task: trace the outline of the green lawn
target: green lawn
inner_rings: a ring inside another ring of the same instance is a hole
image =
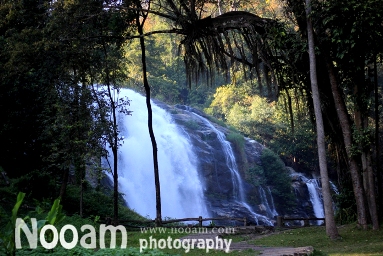
[[[355,224],[351,224],[349,225],[345,225],[338,228],[340,234],[342,238],[334,241],[330,240],[325,234],[325,227],[310,227],[284,231],[278,233],[273,235],[252,241],[251,243],[258,245],[271,246],[290,246],[294,247],[307,246],[313,246],[320,256],[320,251],[323,255],[340,256],[365,256],[370,255],[379,256],[377,255],[383,256],[383,233],[382,229],[379,231],[371,231],[373,230],[364,231],[357,228]]]

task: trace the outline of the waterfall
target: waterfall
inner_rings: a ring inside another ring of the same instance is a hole
[[[257,213],[253,210],[251,206],[247,204],[245,195],[243,185],[242,179],[239,173],[234,154],[230,142],[226,140],[225,134],[217,129],[210,121],[203,117],[193,112],[191,112],[206,124],[210,128],[215,132],[220,143],[225,156],[226,164],[231,173],[232,182],[233,186],[233,190],[234,200],[236,201],[249,211],[250,214],[254,219],[257,225],[259,220],[263,221],[267,225],[273,226],[273,224],[267,217]]]
[[[154,133],[156,138],[158,150],[158,158],[161,193],[162,217],[181,218],[204,216],[208,217],[203,191],[203,185],[199,178],[197,167],[198,163],[190,142],[178,128],[169,113],[152,103]],[[133,111],[131,116],[127,116],[120,113],[118,117],[118,127],[123,138],[118,154],[119,163],[119,189],[130,208],[138,213],[151,219],[155,218],[156,208],[152,147],[147,125],[147,112],[145,98],[132,90],[120,89],[119,98],[127,97],[130,101],[129,110]]]
[[[270,198],[271,204],[271,208],[273,216],[277,216],[279,215],[277,211],[276,210],[273,197],[272,196],[271,191],[269,187],[267,187],[269,196]]]
[[[195,113],[191,113],[193,114],[199,118],[209,127],[216,133],[217,137],[221,144],[226,160],[226,164],[230,171],[232,175],[233,192],[234,198],[235,200],[240,201],[245,201],[245,197],[243,189],[242,179],[241,179],[235,159],[234,153],[231,146],[230,142],[226,140],[226,137],[224,133],[220,131],[209,121],[205,118]]]
[[[267,196],[265,191],[262,186],[258,186],[260,187],[258,188],[261,199],[262,204],[265,206],[266,210],[267,213],[270,218],[274,218],[274,216],[278,216],[278,214],[275,208],[273,198],[269,187],[267,187],[268,191],[268,196]],[[268,202],[270,201],[270,203]],[[270,200],[269,199],[270,197]]]
[[[320,190],[319,184],[317,179],[308,179],[306,183],[307,187],[309,191],[310,196],[310,200],[311,200],[315,216],[318,218],[324,218],[324,209],[321,197],[319,192]],[[319,225],[323,223],[323,221],[317,221],[318,226]]]
[[[336,195],[339,195],[339,193],[338,189],[335,184],[331,181],[329,181],[331,187],[333,191]]]
[[[294,173],[290,174],[299,177],[306,185],[309,193],[310,201],[312,205],[314,214],[316,218],[324,218],[324,210],[323,201],[321,195],[321,188],[318,179],[309,179],[306,177],[301,173]],[[324,222],[322,221],[317,221],[317,224],[320,225]]]

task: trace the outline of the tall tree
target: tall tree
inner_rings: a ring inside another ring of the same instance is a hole
[[[315,50],[314,37],[312,23],[310,15],[311,15],[311,0],[306,0],[306,9],[307,27],[308,45],[310,64],[310,74],[312,97],[313,97],[317,136],[318,152],[320,172],[325,215],[326,220],[325,222],[327,235],[332,239],[338,238],[339,236],[335,221],[333,208],[333,204],[330,190],[330,186],[328,174],[326,157],[325,134],[322,113],[320,97],[319,93],[316,68],[316,61]]]
[[[161,204],[161,194],[158,162],[157,145],[153,129],[153,121],[152,112],[150,91],[150,87],[147,76],[146,53],[144,33],[143,29],[146,20],[148,16],[148,13],[144,11],[136,11],[136,24],[138,31],[140,43],[141,51],[142,69],[143,79],[143,83],[146,94],[146,102],[148,113],[148,128],[151,141],[152,145],[153,167],[154,171],[156,198],[156,219],[155,221],[157,226],[161,226],[162,221]],[[137,1],[136,5],[138,9],[142,9],[142,3]],[[147,4],[148,9],[150,9],[150,1]]]
[[[353,187],[357,211],[358,224],[366,229],[368,222],[368,212],[374,229],[378,228],[374,175],[372,171],[370,146],[373,135],[368,132],[370,105],[370,96],[373,90],[373,84],[365,74],[369,64],[374,62],[377,53],[382,51],[381,43],[383,27],[375,24],[382,24],[383,7],[374,0],[369,0],[362,3],[357,1],[339,1],[326,1],[319,4],[320,8],[316,18],[320,22],[316,22],[318,35],[322,38],[320,48],[325,57],[326,64],[330,80],[332,95],[336,106],[336,110],[343,137],[343,142]]]

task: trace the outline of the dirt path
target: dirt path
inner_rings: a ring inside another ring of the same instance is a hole
[[[230,252],[233,251],[240,251],[252,249],[252,250],[259,251],[261,256],[303,256],[310,255],[313,251],[313,247],[310,246],[293,248],[295,247],[270,247],[258,246],[250,244],[245,241],[240,242],[232,242],[229,247]],[[182,240],[186,239],[190,239],[190,241],[195,240],[202,239],[217,242],[218,238],[223,240],[226,238],[220,236],[217,234],[211,234],[191,234],[187,236],[182,238]],[[226,251],[226,245],[223,241],[223,248],[219,247],[219,248]]]

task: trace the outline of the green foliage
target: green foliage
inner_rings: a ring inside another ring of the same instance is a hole
[[[185,122],[185,126],[189,129],[193,130],[197,130],[199,128],[199,124],[194,120],[190,119],[192,120],[188,120]]]
[[[36,198],[40,199],[44,198],[48,199],[49,198],[51,199],[57,196],[56,192],[57,190],[57,184],[55,184],[56,180],[52,178],[52,173],[49,171],[33,170],[26,174],[13,179],[12,179],[10,188],[14,193],[18,193],[15,191],[25,191],[28,198]]]
[[[293,134],[290,129],[276,129],[275,136],[269,144],[269,148],[279,155],[289,166],[293,166],[296,171],[308,174],[317,169],[318,163],[317,148],[316,137],[315,132],[312,125],[308,120],[304,121],[303,120],[295,127],[295,131]]]
[[[317,157],[313,157],[312,152],[316,150],[316,146],[315,135],[310,121],[307,117],[306,109],[302,107],[298,109],[299,104],[304,104],[300,98],[294,100],[298,103],[291,106],[293,111],[295,126],[293,131],[291,124],[290,115],[287,110],[287,102],[280,101],[276,102],[270,102],[265,98],[257,95],[247,82],[239,85],[229,85],[223,86],[217,89],[212,102],[205,112],[229,124],[246,136],[253,138],[260,142],[279,154],[288,163],[298,169],[297,171],[303,172],[315,170],[317,165]],[[281,97],[285,97],[283,93]]]
[[[10,178],[16,178],[33,173],[32,178],[26,189],[20,187],[20,191],[33,192],[32,197],[40,198],[57,196],[57,177],[62,177],[62,173],[70,167],[75,165],[77,173],[82,172],[85,161],[92,157],[104,154],[103,147],[105,135],[110,128],[100,112],[95,108],[98,95],[94,95],[92,85],[97,82],[104,82],[106,73],[116,81],[122,78],[121,68],[123,61],[121,46],[122,42],[122,35],[126,36],[128,32],[130,13],[103,8],[103,1],[42,1],[38,2],[28,1],[5,1],[1,2],[0,11],[2,19],[0,23],[0,74],[2,78],[0,82],[0,117],[2,121],[0,127],[0,164],[9,171]],[[36,194],[42,190],[53,195]]]
[[[226,123],[223,121],[214,117],[209,115],[208,117],[207,115],[208,120],[219,125],[223,127],[227,127]]]
[[[245,141],[244,137],[240,133],[231,131],[230,133],[226,135],[226,139],[234,144],[237,149],[241,151],[244,151],[244,145]]]
[[[25,193],[21,192],[18,193],[16,202],[12,210],[12,214],[11,215],[8,219],[8,223],[7,224],[0,234],[0,242],[1,244],[4,248],[6,254],[9,255],[15,255],[15,249],[16,251],[15,242],[15,230],[16,222],[18,211],[24,199],[25,195]]]
[[[357,156],[367,149],[366,148],[370,149],[372,143],[374,131],[372,127],[364,129],[357,129],[354,124],[353,129],[353,145],[351,149],[351,153],[353,156]]]
[[[349,224],[355,222],[357,219],[357,211],[354,199],[353,192],[350,185],[348,185],[344,184],[342,189],[339,194],[335,195],[334,201],[337,203],[337,210],[335,213],[335,218],[337,223],[342,224]]]
[[[281,159],[274,153],[268,149],[263,149],[261,156],[261,160],[264,173],[267,184],[271,186],[271,191],[277,208],[287,210],[292,207],[293,207],[295,203],[291,185],[291,178],[289,174],[287,169]]]
[[[70,250],[66,249],[62,247],[57,247],[51,250],[46,250],[45,248],[41,247],[31,250],[26,249],[18,250],[18,255],[22,256],[25,255],[48,255],[59,256],[63,255],[76,256],[86,256],[90,255],[103,256],[107,256],[111,255],[118,256],[134,256],[138,255],[155,256],[166,256],[171,254],[164,253],[158,250],[144,250],[141,253],[139,248],[130,247],[123,249],[115,248],[117,249],[112,249],[106,248],[95,251],[91,249],[86,249],[78,246]]]
[[[84,187],[83,196],[83,216],[99,215],[104,217],[113,215],[113,208],[112,191],[105,191],[106,193],[101,192],[103,191],[95,191],[88,185]],[[79,199],[78,195],[80,194],[80,187],[78,186],[69,185],[67,188],[67,192],[63,204],[66,211],[72,214],[79,213]],[[104,202],[101,205],[100,202]]]
[[[47,223],[54,226],[61,222],[65,217],[65,216],[62,211],[62,206],[60,203],[60,199],[56,199],[53,204],[50,211],[49,211],[47,216],[46,219]]]
[[[246,179],[247,181],[255,186],[260,186],[265,184],[266,182],[266,180],[264,170],[262,167],[263,166],[257,165],[255,163],[255,165],[247,169],[246,174]]]
[[[12,214],[8,219],[8,223],[4,227],[0,227],[1,231],[0,240],[1,245],[4,247],[4,250],[7,255],[15,255],[16,250],[15,245],[15,229],[20,227],[16,227],[16,220],[18,217],[18,212],[21,205],[22,204],[26,194],[22,192],[19,192],[17,198],[16,202],[12,210]],[[60,199],[56,199],[53,204],[50,210],[45,218],[37,221],[37,227],[39,232],[43,226],[47,223],[51,225],[56,226],[64,220],[65,216],[62,211],[62,205],[60,205]],[[35,213],[31,213],[41,215],[42,213],[41,209],[37,208]],[[30,215],[23,218],[24,221],[30,219]],[[52,235],[51,233],[47,236]]]
[[[106,189],[96,190],[92,188],[88,185],[89,186],[85,186],[83,193],[83,216],[99,216],[103,219],[109,216],[113,216],[113,202],[112,195],[113,191]],[[68,214],[79,214],[79,200],[78,196],[80,192],[79,186],[69,185],[68,184],[66,196],[63,201],[63,206],[65,210]],[[131,220],[133,219],[142,220],[146,219],[126,207],[124,200],[120,194],[119,201],[119,219],[125,220],[127,219]]]
[[[234,129],[232,128],[230,132],[226,135],[226,139],[233,144],[236,151],[240,153],[240,155],[243,165],[240,165],[239,168],[240,168],[242,173],[246,173],[247,168],[248,170],[247,162],[247,158],[245,150],[245,140],[244,136]]]

